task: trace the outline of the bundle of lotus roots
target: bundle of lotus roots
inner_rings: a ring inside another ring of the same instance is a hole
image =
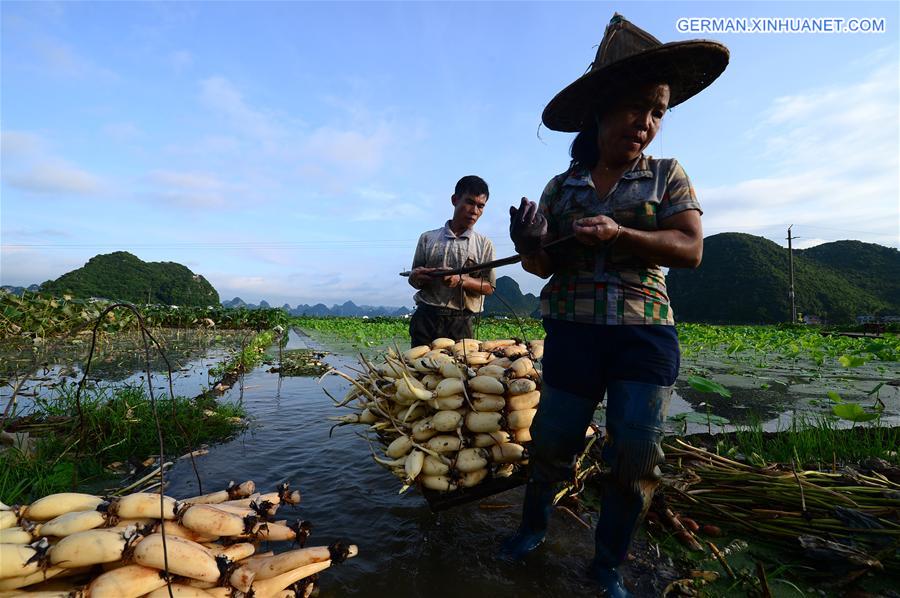
[[[512,340],[479,341],[472,339],[457,341],[440,337],[431,343],[401,352],[392,349],[373,361],[361,357],[362,370],[354,377],[335,370],[329,371],[348,380],[353,384],[343,400],[334,399],[338,406],[355,409],[353,414],[331,418],[339,425],[364,424],[377,433],[385,455],[372,454],[376,461],[390,470],[404,482],[401,492],[414,485],[441,492],[476,486],[492,476],[503,477],[511,475],[515,468],[527,462],[528,454],[523,445],[531,440],[530,427],[539,403],[541,378],[533,364],[543,356],[543,340],[522,343]]]
[[[173,597],[280,597],[309,596],[315,588],[318,572],[357,554],[357,547],[339,542],[327,547],[303,547],[312,527],[306,522],[275,521],[275,513],[281,504],[298,505],[301,494],[282,483],[274,493],[258,494],[251,480],[239,485],[230,484],[226,490],[179,501],[156,493],[136,493],[108,500],[88,494],[66,493],[48,495],[27,506],[10,507],[0,503],[0,596],[61,596],[91,598]],[[276,554],[272,552],[257,553],[257,545],[262,541],[293,541],[301,547]]]

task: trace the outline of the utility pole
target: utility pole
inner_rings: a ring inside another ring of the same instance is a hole
[[[792,252],[792,240],[798,237],[792,237],[791,231],[792,225],[788,226],[788,237],[787,237],[789,253],[789,259],[790,281],[789,295],[791,304],[791,323],[796,325],[797,319],[797,315],[795,302],[794,279],[793,259]]]

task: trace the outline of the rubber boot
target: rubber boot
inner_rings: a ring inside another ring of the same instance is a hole
[[[610,598],[632,598],[632,594],[625,588],[621,575],[616,568],[611,567],[598,566],[594,565],[591,571],[592,576],[604,593],[603,595]]]
[[[599,519],[595,533],[595,555],[591,570],[599,586],[611,597],[629,596],[617,569],[625,560],[634,534],[650,502],[661,475],[659,467],[664,461],[664,455],[660,446],[666,412],[672,388],[631,381],[611,381],[607,388],[607,430],[609,435],[603,456],[610,468],[610,474],[604,488]]]
[[[522,521],[516,534],[503,542],[500,551],[500,557],[508,560],[519,561],[541,544],[545,537],[552,507],[552,502],[556,492],[556,483],[536,481],[532,479],[527,483],[523,509]]]

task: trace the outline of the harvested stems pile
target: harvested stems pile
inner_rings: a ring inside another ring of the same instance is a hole
[[[866,474],[851,470],[831,472],[809,471],[773,466],[761,468],[734,461],[676,439],[674,443],[665,447],[668,460],[677,462],[682,473],[678,480],[665,486],[665,499],[674,509],[721,523],[737,533],[752,534],[754,541],[766,541],[798,550],[831,572],[864,572],[868,570],[884,570],[900,574],[900,485],[877,471]]]
[[[88,494],[65,493],[46,496],[27,506],[9,507],[0,503],[0,597],[37,595],[94,598],[168,597],[249,597],[253,598],[309,596],[314,590],[318,572],[357,554],[357,546],[337,543],[327,547],[303,547],[312,527],[306,521],[274,521],[276,512],[281,504],[299,505],[301,494],[282,483],[274,493],[258,494],[251,480],[225,490],[180,501],[156,493],[136,493],[108,500]],[[257,545],[263,540],[296,542],[301,548],[276,554],[269,552],[257,554]]]
[[[361,357],[361,369],[355,377],[335,370],[328,372],[346,378],[353,385],[343,400],[334,399],[338,407],[354,408],[353,414],[331,418],[341,424],[363,424],[376,433],[384,451],[383,456],[372,452],[375,461],[388,469],[403,481],[402,492],[414,485],[440,492],[473,487],[492,477],[508,477],[529,458],[524,444],[531,440],[530,427],[539,403],[541,379],[533,364],[543,356],[543,340],[532,341],[526,344],[511,340],[480,341],[472,339],[457,341],[439,337],[430,346],[424,345],[403,352],[391,350],[373,362]]]

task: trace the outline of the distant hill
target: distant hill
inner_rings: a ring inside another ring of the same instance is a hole
[[[293,308],[288,304],[284,304],[280,309],[296,316],[333,317],[339,316],[354,317],[403,316],[412,312],[407,307],[401,307],[357,305],[351,301],[347,301],[341,305],[335,304],[331,308],[321,303],[312,306],[305,304],[299,304]],[[236,297],[231,300],[222,302],[223,307],[234,308],[244,307],[250,309],[270,308],[268,301],[262,300],[259,305],[246,303],[240,297]]]
[[[518,316],[523,317],[530,316],[539,317],[539,298],[530,293],[523,294],[517,282],[509,276],[501,276],[497,278],[495,292],[485,298],[484,315],[495,316],[512,316],[509,309],[512,308]]]
[[[897,249],[853,240],[847,240],[823,244],[797,252],[805,258],[826,267],[839,274],[858,288],[893,305],[893,313],[898,313],[897,305],[900,300],[900,253]]]
[[[677,321],[736,324],[741,323],[775,323],[787,321],[790,317],[788,256],[785,248],[764,238],[741,233],[723,233],[705,238],[703,263],[697,270],[671,269],[666,278]],[[794,252],[795,290],[798,313],[823,317],[834,323],[851,322],[859,315],[900,315],[900,253],[896,249],[858,241],[838,241]],[[511,315],[501,298],[519,314],[539,317],[539,298],[531,294],[523,295],[518,284],[509,276],[500,276],[494,296],[485,298],[485,315]]]
[[[705,238],[703,263],[695,270],[672,269],[667,276],[667,285],[677,321],[721,323],[772,323],[788,321],[790,314],[788,254],[786,249],[764,238],[741,233],[722,233]],[[849,322],[861,314],[900,314],[900,253],[895,249],[857,241],[840,241],[794,251],[795,293],[798,313],[816,315],[835,323]]]
[[[0,286],[0,291],[10,293],[14,295],[21,296],[26,292],[35,293],[39,291],[40,289],[39,285],[33,284],[27,287],[4,285]]]
[[[93,257],[82,267],[65,274],[54,281],[47,281],[41,285],[40,290],[57,296],[69,294],[77,298],[95,297],[132,302],[139,304],[151,303],[186,306],[205,306],[217,304],[219,300],[218,293],[204,277],[194,273],[183,265],[172,262],[145,262],[127,252],[121,251]]]

